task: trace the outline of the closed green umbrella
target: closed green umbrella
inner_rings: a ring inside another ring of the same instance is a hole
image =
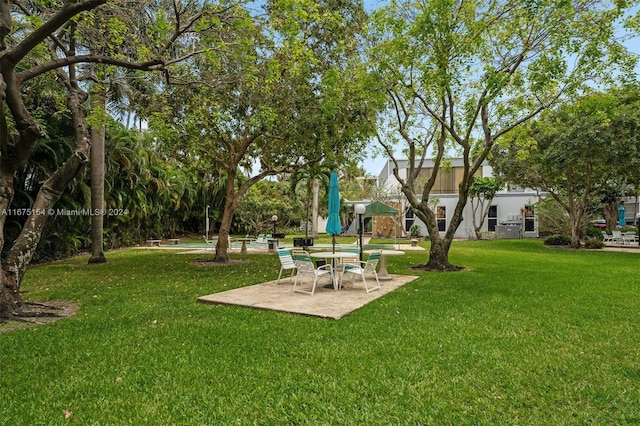
[[[623,227],[626,226],[625,213],[624,201],[621,201],[618,210],[618,222],[619,226]]]
[[[339,215],[340,205],[340,199],[338,185],[338,176],[336,172],[331,172],[328,197],[328,221],[326,227],[327,234],[332,235],[333,251],[335,253],[335,236],[342,234],[342,227]]]

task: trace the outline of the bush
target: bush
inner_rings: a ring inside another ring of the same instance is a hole
[[[634,226],[632,225],[628,225],[619,229],[619,230],[624,233],[629,232],[637,233],[638,229]]]
[[[601,240],[603,239],[602,232],[602,230],[591,225],[586,228],[585,233],[585,237],[588,238],[593,238]]]
[[[599,249],[603,247],[604,243],[602,239],[602,238],[601,234],[600,237],[589,237],[585,238],[584,244],[585,248],[590,249]]]
[[[418,238],[422,236],[421,228],[416,224],[413,224],[410,229],[410,236],[414,238]]]
[[[563,246],[569,246],[571,243],[571,237],[570,237],[566,235],[552,235],[544,240],[544,244],[546,245]]]

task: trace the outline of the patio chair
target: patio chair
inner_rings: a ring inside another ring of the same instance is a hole
[[[628,242],[630,246],[631,245],[638,242],[638,235],[634,232],[625,232],[622,236],[623,240],[623,244],[625,244],[625,246]]]
[[[255,240],[250,242],[249,247],[260,249],[267,249],[268,247],[268,242],[264,234],[259,234]]]
[[[612,237],[614,242],[618,243],[623,244],[623,241],[622,232],[617,230],[612,230]]]
[[[205,235],[202,236],[202,237],[206,245],[207,250],[209,248],[213,250],[215,249],[215,246],[217,241],[217,237],[213,238],[210,240],[209,241]]]
[[[279,284],[283,271],[287,270],[291,270],[290,281],[291,282],[293,275],[296,271],[297,267],[294,261],[290,250],[286,249],[278,249],[277,252],[280,262],[281,266],[280,271],[278,277],[277,284]]]
[[[601,231],[603,237],[603,241],[604,243],[611,242],[615,241],[615,240],[612,235],[610,235],[605,231]]]
[[[354,280],[356,275],[359,275],[362,279],[367,295],[371,291],[376,290],[381,288],[380,282],[379,282],[376,270],[378,264],[381,258],[382,250],[374,250],[369,256],[366,262],[363,261],[351,268],[345,268],[343,272],[342,279],[343,281],[347,274],[352,274],[351,281],[352,283]],[[367,275],[373,275],[377,284],[375,287],[369,288],[365,276]]]
[[[335,272],[345,273],[343,272],[347,269],[351,269],[359,266],[360,261],[358,256],[358,258],[345,258],[341,259],[341,263],[335,266],[339,270]],[[356,246],[357,247],[349,246],[342,246],[340,251],[349,253],[360,254],[360,248]]]
[[[318,280],[322,277],[328,277],[333,283],[333,272],[332,265],[329,263],[316,267],[308,253],[303,250],[292,250],[292,256],[297,268],[296,278],[294,283],[293,292],[298,292],[312,295],[313,297]],[[304,276],[308,276],[313,279],[312,286],[310,291],[299,289],[298,286]]]

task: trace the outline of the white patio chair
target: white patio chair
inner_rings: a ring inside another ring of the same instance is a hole
[[[318,280],[322,277],[328,277],[333,283],[333,273],[332,266],[330,263],[317,267],[314,264],[311,258],[307,252],[303,250],[292,250],[292,256],[297,268],[296,278],[294,284],[293,291],[307,294],[314,295]],[[308,276],[313,279],[312,286],[310,291],[304,290],[298,288],[299,282],[301,283],[304,276]]]
[[[268,242],[264,234],[259,234],[256,239],[250,242],[249,247],[260,249],[267,249],[268,247]]]
[[[351,282],[353,282],[357,274],[361,277],[367,294],[371,291],[376,290],[381,288],[380,282],[379,282],[376,270],[378,264],[381,258],[381,254],[382,250],[374,250],[369,256],[366,262],[360,262],[359,264],[349,268],[345,268],[342,275],[342,282],[347,274],[352,274]],[[377,284],[375,287],[369,288],[365,276],[367,275],[373,275]]]
[[[278,277],[277,284],[279,284],[283,271],[287,270],[291,270],[290,281],[291,283],[293,276],[296,271],[297,267],[294,261],[290,250],[286,249],[278,249],[277,252],[281,265],[280,271]]]
[[[625,232],[622,236],[623,240],[623,244],[627,244],[631,245],[638,242],[638,235],[634,232]]]
[[[612,237],[614,242],[618,243],[623,244],[623,239],[621,231],[613,230],[612,231]]]
[[[603,237],[603,241],[604,243],[611,242],[615,241],[615,240],[612,235],[610,235],[605,231],[601,231]]]
[[[338,272],[343,273],[347,269],[351,269],[359,266],[360,262],[359,257],[353,258],[345,258],[341,259],[341,263],[337,265],[333,269],[338,268]],[[346,246],[342,246],[340,251],[344,252],[356,254],[360,255],[360,248],[358,247]]]
[[[202,237],[206,245],[206,249],[208,249],[215,250],[215,246],[217,242],[217,237],[215,237],[209,240],[207,238],[204,234]]]

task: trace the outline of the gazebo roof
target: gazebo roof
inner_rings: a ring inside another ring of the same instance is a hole
[[[398,214],[398,210],[379,201],[374,201],[365,207],[365,212],[364,216],[368,217],[375,216],[395,216]]]

